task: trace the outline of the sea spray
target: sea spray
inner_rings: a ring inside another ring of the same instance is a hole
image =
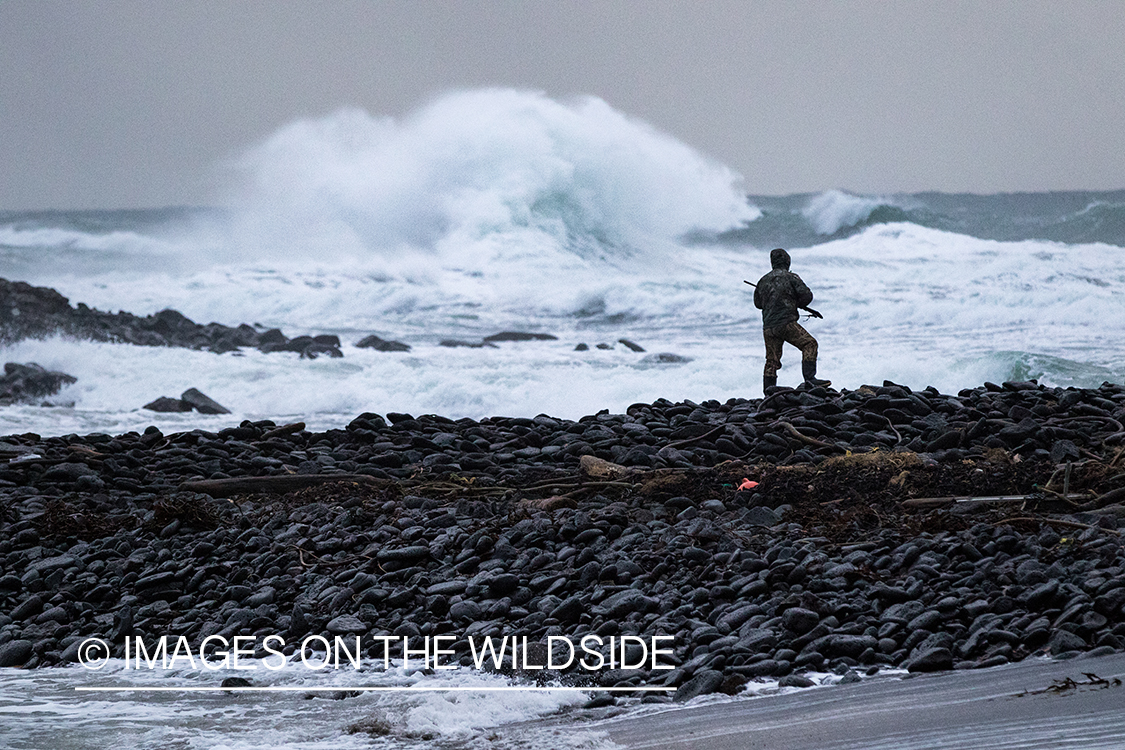
[[[353,259],[376,256],[390,262],[405,249],[437,254],[441,264],[456,263],[481,270],[510,254],[517,258],[546,251],[523,246],[535,234],[550,242],[553,254],[613,262],[617,256],[650,252],[653,242],[665,244],[691,229],[721,231],[755,219],[760,213],[746,201],[737,175],[681,143],[591,97],[563,104],[536,93],[496,89],[453,93],[440,98],[400,122],[348,109],[320,119],[298,121],[280,130],[237,162],[242,188],[231,201],[242,212],[242,251],[261,257],[287,257],[302,250],[310,260],[319,252],[342,253]]]

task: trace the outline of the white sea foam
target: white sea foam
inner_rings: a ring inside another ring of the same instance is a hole
[[[97,673],[74,667],[33,670],[0,670],[0,745],[7,747],[50,747],[55,750],[159,746],[240,750],[328,750],[338,748],[420,748],[424,747],[493,748],[516,747],[536,750],[609,748],[596,731],[562,738],[552,732],[507,731],[508,726],[560,713],[589,700],[584,692],[423,692],[419,691],[365,692],[341,700],[330,692],[301,692],[309,688],[347,691],[359,686],[408,688],[412,686],[496,689],[511,684],[503,677],[465,669],[424,676],[404,673],[399,665],[385,672],[366,661],[360,670],[345,669],[314,672],[295,664],[278,671],[264,670],[125,669],[123,660],[115,660]],[[296,692],[223,692],[97,693],[75,691],[79,687],[186,687],[217,686],[225,677],[249,677],[256,687],[277,687]]]
[[[241,357],[183,350],[60,341],[21,342],[4,353],[10,361],[33,362],[76,375],[78,382],[49,400],[54,403],[74,402],[73,407],[14,406],[0,412],[0,431],[54,434],[140,430],[151,424],[171,432],[199,427],[212,430],[246,419],[302,420],[315,430],[342,426],[363,411],[435,413],[455,418],[547,413],[573,419],[611,405],[620,410],[636,400],[654,400],[670,392],[697,399],[738,394],[749,388],[738,355],[716,367],[715,351],[699,351],[700,358],[684,364],[649,364],[619,344],[611,351],[574,352],[574,339],[563,342],[504,343],[495,349],[449,349],[431,344],[419,346],[412,353],[382,353],[346,347],[344,359],[297,360],[297,354],[262,354],[252,351]],[[159,396],[175,396],[194,386],[232,410],[233,415],[157,414],[139,408]],[[685,344],[679,352],[691,354],[696,349]]]
[[[75,375],[80,380],[51,401],[73,408],[10,407],[0,414],[0,430],[47,434],[138,429],[152,423],[164,429],[214,428],[243,419],[302,420],[318,428],[340,426],[364,411],[444,414],[448,417],[550,414],[571,419],[606,408],[619,412],[636,401],[752,397],[760,392],[761,324],[742,279],[763,270],[765,256],[695,247],[681,252],[678,272],[671,278],[614,276],[590,285],[561,283],[553,296],[533,297],[529,282],[522,295],[491,280],[466,276],[459,296],[429,298],[412,282],[350,276],[341,270],[208,271],[185,277],[123,278],[104,287],[82,278],[64,280],[60,288],[73,298],[95,302],[131,295],[142,311],[172,304],[200,321],[255,322],[281,326],[287,333],[338,332],[345,342],[343,359],[299,360],[295,354],[226,354],[57,340],[21,342],[6,349],[5,361],[34,362]],[[805,323],[820,342],[820,373],[844,388],[888,379],[918,388],[931,384],[948,393],[989,381],[1036,377],[1046,384],[1092,386],[1123,379],[1125,360],[1119,347],[1109,346],[1116,320],[1125,319],[1125,275],[1118,263],[1119,248],[1105,245],[1068,246],[1041,242],[999,243],[903,224],[875,226],[851,237],[792,252],[795,269],[818,294],[813,304],[826,318]],[[195,386],[233,410],[234,416],[158,415],[138,408],[159,395],[174,396]],[[499,348],[453,349],[437,346],[442,338],[472,339],[509,328],[553,332],[557,341],[500,344]],[[411,343],[411,353],[381,353],[350,346],[367,332]],[[673,352],[692,359],[684,364],[654,365],[615,342],[625,336],[653,352]],[[782,384],[800,382],[795,351],[783,358]],[[444,284],[454,285],[459,272],[447,269]],[[615,344],[611,352],[592,348],[599,343]],[[589,344],[591,351],[573,351],[577,343]]]

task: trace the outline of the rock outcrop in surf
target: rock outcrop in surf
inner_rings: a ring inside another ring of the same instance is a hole
[[[65,386],[76,382],[77,378],[63,372],[49,371],[35,363],[24,364],[9,362],[4,365],[4,374],[0,379],[0,406],[6,406],[15,403],[33,402],[44,397],[55,395]]]
[[[334,335],[286,337],[279,329],[268,329],[243,323],[234,328],[215,322],[200,325],[172,308],[142,317],[123,311],[109,313],[92,308],[83,303],[72,306],[67,297],[48,287],[37,287],[25,282],[0,279],[0,344],[9,344],[28,339],[41,339],[56,335],[88,340],[149,346],[179,347],[223,353],[246,348],[256,348],[264,352],[292,351],[311,359],[321,355],[341,358],[340,340]]]

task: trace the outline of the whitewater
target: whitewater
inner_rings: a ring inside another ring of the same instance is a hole
[[[768,250],[786,246],[825,318],[804,323],[820,343],[820,373],[841,389],[888,381],[950,392],[984,383],[1034,378],[1047,385],[1093,387],[1125,375],[1121,320],[1125,319],[1125,191],[987,196],[937,194],[857,195],[838,190],[795,196],[753,196],[754,181],[595,98],[557,101],[533,92],[488,89],[445,94],[399,120],[352,109],[291,123],[219,166],[226,187],[207,206],[153,210],[0,212],[0,277],[55,288],[76,304],[143,315],[173,307],[197,322],[248,323],[299,334],[338,334],[344,358],[301,360],[296,353],[207,352],[53,339],[6,345],[4,362],[32,362],[76,376],[78,381],[46,403],[0,409],[0,432],[51,434],[216,428],[247,420],[305,421],[313,430],[342,426],[364,411],[467,417],[548,415],[570,418],[664,398],[676,401],[759,397],[763,359],[760,315],[745,284],[769,271]],[[233,415],[157,414],[139,408],[159,396],[176,396],[194,386],[229,408]],[[494,347],[448,348],[442,340],[476,341],[501,331],[548,333],[554,340],[501,343]],[[410,344],[409,353],[384,353],[353,346],[369,333]],[[778,383],[799,384],[798,352],[787,350]]]

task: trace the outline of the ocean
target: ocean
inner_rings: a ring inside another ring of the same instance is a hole
[[[931,193],[864,195],[837,190],[786,196],[755,195],[753,175],[742,175],[595,98],[561,102],[527,91],[485,90],[446,94],[399,121],[350,110],[291,123],[217,167],[224,187],[207,206],[93,211],[0,211],[0,277],[55,288],[76,304],[143,315],[172,307],[196,321],[279,327],[287,334],[337,334],[345,357],[301,360],[296,353],[208,352],[55,339],[6,345],[4,362],[34,362],[78,379],[47,403],[0,408],[0,432],[53,434],[226,428],[243,420],[305,421],[312,430],[343,426],[364,411],[462,417],[549,415],[573,419],[605,409],[618,414],[634,402],[751,398],[761,396],[762,324],[747,284],[769,271],[769,249],[786,247],[825,318],[805,322],[820,344],[820,374],[842,389],[890,381],[949,392],[991,381],[1036,379],[1048,385],[1093,387],[1125,375],[1125,191],[983,195]],[[486,742],[489,730],[574,708],[575,694],[365,696],[338,702],[213,696],[165,698],[79,698],[74,685],[96,685],[98,676],[73,668],[0,675],[1,711],[13,721],[12,747],[87,747],[128,743],[138,747],[393,747]],[[231,415],[159,414],[141,409],[146,402],[196,387],[233,411]],[[479,341],[502,330],[552,334],[552,339],[450,349],[442,340]],[[398,728],[387,738],[347,735],[344,726],[382,710]],[[369,334],[408,343],[411,351],[383,353],[353,346]],[[799,354],[788,350],[779,383],[800,382]],[[610,746],[596,731],[574,746]],[[523,747],[551,747],[554,740],[538,734]],[[190,684],[190,675],[166,674],[166,684]]]
[[[616,747],[602,731],[578,729],[563,736],[556,727],[512,726],[573,713],[590,699],[583,692],[496,691],[516,686],[507,679],[469,669],[432,676],[409,674],[398,668],[383,672],[379,661],[365,660],[360,670],[345,669],[313,672],[296,664],[276,673],[260,667],[253,672],[180,668],[128,669],[119,658],[97,673],[78,666],[34,670],[0,669],[0,746],[14,750],[90,750],[116,747],[177,750],[390,750],[439,747],[454,750],[503,747],[532,750],[612,750]],[[266,692],[180,692],[174,688],[197,689],[228,676],[251,677],[256,687]],[[167,692],[79,692],[89,688],[154,687]],[[353,687],[402,688],[388,692],[347,692]],[[454,692],[435,692],[435,688],[454,688]]]
[[[15,406],[0,411],[0,431],[57,434],[205,427],[248,419],[302,420],[317,429],[341,426],[361,412],[435,413],[453,418],[548,415],[572,418],[664,397],[674,401],[760,397],[764,347],[749,285],[769,270],[768,250],[785,246],[825,319],[805,321],[820,343],[820,374],[842,389],[884,381],[951,392],[990,381],[1035,379],[1051,385],[1088,387],[1121,380],[1125,367],[1121,320],[1125,320],[1125,191],[982,195],[930,193],[863,195],[836,190],[780,197],[755,195],[753,175],[741,175],[595,98],[560,102],[527,91],[479,90],[445,95],[399,121],[350,110],[292,123],[215,168],[225,184],[210,206],[150,210],[0,212],[0,277],[53,287],[77,304],[144,315],[171,307],[198,321],[280,327],[287,335],[337,333],[345,346],[343,359],[298,360],[298,354],[215,353],[62,340],[26,341],[5,348],[4,361],[36,362],[79,378],[49,406]],[[176,396],[193,386],[232,410],[234,416],[158,415],[139,408],[160,395]],[[472,341],[502,331],[549,333],[555,340],[505,343],[483,348],[443,348],[442,340]],[[380,353],[351,346],[369,333],[410,344],[408,353]],[[787,351],[779,383],[799,384],[798,353]]]

